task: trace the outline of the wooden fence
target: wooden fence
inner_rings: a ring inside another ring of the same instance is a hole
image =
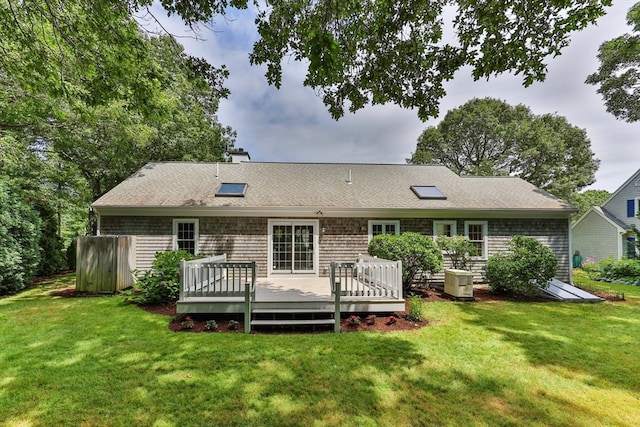
[[[76,278],[76,289],[83,292],[112,293],[132,286],[136,280],[132,271],[136,268],[135,261],[135,236],[82,236],[77,239]]]

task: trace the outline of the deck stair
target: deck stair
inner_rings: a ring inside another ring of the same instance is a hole
[[[290,306],[280,303],[254,303],[251,312],[251,326],[268,327],[323,326],[335,325],[335,307],[331,302],[311,301],[306,303],[297,302],[294,306]]]
[[[257,279],[257,262],[227,262],[226,254],[181,262],[181,283],[177,309],[178,313],[192,314],[205,313],[243,314],[245,332],[250,334],[252,327],[308,327],[333,326],[334,332],[340,332],[341,313],[392,312],[405,309],[405,302],[402,296],[401,275],[402,267],[401,262],[384,260],[371,257],[360,256],[356,262],[331,262],[329,277],[303,276],[268,277]]]

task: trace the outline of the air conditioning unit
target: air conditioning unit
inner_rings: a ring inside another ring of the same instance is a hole
[[[471,271],[451,269],[446,269],[445,274],[444,293],[456,298],[473,298],[473,274]]]

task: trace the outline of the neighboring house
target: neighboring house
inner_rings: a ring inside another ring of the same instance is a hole
[[[98,233],[104,235],[136,235],[137,269],[149,268],[156,252],[182,248],[194,253],[227,254],[229,261],[257,261],[259,276],[306,274],[314,276],[327,276],[331,261],[354,261],[360,253],[366,253],[369,240],[377,234],[413,231],[433,236],[462,234],[468,236],[479,249],[474,267],[477,281],[488,257],[504,249],[507,239],[516,234],[534,237],[552,249],[559,261],[558,279],[571,281],[570,216],[577,211],[574,207],[518,178],[512,177],[460,177],[444,166],[362,164],[268,163],[243,161],[231,163],[192,163],[172,162],[150,163],[96,201],[92,206],[98,218]]]
[[[638,170],[617,190],[610,197],[604,204],[598,207],[593,207],[572,225],[572,245],[574,251],[579,251],[583,259],[593,258],[597,261],[611,257],[618,260],[624,257],[634,258],[638,256],[635,243],[636,237],[632,230],[632,225],[640,229],[640,220],[637,216],[640,211],[640,170]]]

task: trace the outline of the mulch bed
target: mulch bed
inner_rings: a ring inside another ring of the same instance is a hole
[[[168,305],[144,306],[140,308],[153,313],[166,315],[174,317],[169,324],[169,329],[176,332],[201,332],[210,333],[221,332],[242,333],[244,329],[242,318],[237,316],[230,316],[216,315],[215,319],[218,325],[216,330],[210,331],[205,329],[206,320],[211,319],[211,315],[192,315],[188,317],[193,323],[193,328],[185,328],[183,323],[187,315],[176,314],[176,307],[174,303]],[[381,332],[414,330],[429,325],[428,318],[420,322],[411,321],[406,318],[408,311],[408,300],[406,300],[404,312],[397,312],[371,318],[368,314],[358,314],[360,322],[353,322],[348,317],[341,319],[341,332],[347,332],[370,331]],[[485,302],[513,301],[530,302],[551,302],[547,298],[532,296],[499,296],[491,294],[486,287],[475,287],[474,292],[474,301]],[[251,333],[294,333],[302,331],[309,332],[329,332],[333,330],[333,326],[308,328],[300,327],[293,329],[289,327],[280,328],[276,327],[255,329]],[[424,288],[414,289],[414,294],[419,295],[425,302],[448,301],[455,300],[439,291]],[[230,319],[237,320],[238,324],[232,329],[228,328]]]
[[[159,305],[140,306],[140,308],[151,313],[169,316],[173,317],[168,326],[170,330],[177,332],[230,333],[244,333],[243,316],[231,315],[202,315],[190,315],[189,319],[193,322],[192,328],[187,328],[184,322],[187,315],[176,313],[176,303]],[[383,316],[377,316],[371,317],[367,314],[355,314],[360,318],[360,322],[353,322],[348,317],[341,319],[341,332],[371,331],[382,332],[415,330],[430,324],[427,319],[420,322],[411,321],[406,318],[408,311],[408,300],[405,301],[405,312],[389,313]],[[539,296],[513,295],[495,295],[490,293],[486,286],[476,287],[474,289],[474,297],[472,301],[479,302],[497,302],[507,301],[545,303],[554,302],[553,300]],[[333,326],[320,327],[316,326],[312,329],[307,327],[287,328],[274,327],[252,330],[252,333],[296,333],[301,331],[310,332],[329,332],[333,330]],[[451,301],[455,299],[439,291],[426,288],[417,288],[413,293],[420,296],[424,302]],[[61,297],[96,296],[104,296],[104,294],[91,294],[76,292],[75,288],[67,288],[55,291],[53,295]],[[593,293],[609,301],[618,301],[623,300],[616,295]],[[218,326],[214,331],[205,329],[206,321],[214,318]]]

